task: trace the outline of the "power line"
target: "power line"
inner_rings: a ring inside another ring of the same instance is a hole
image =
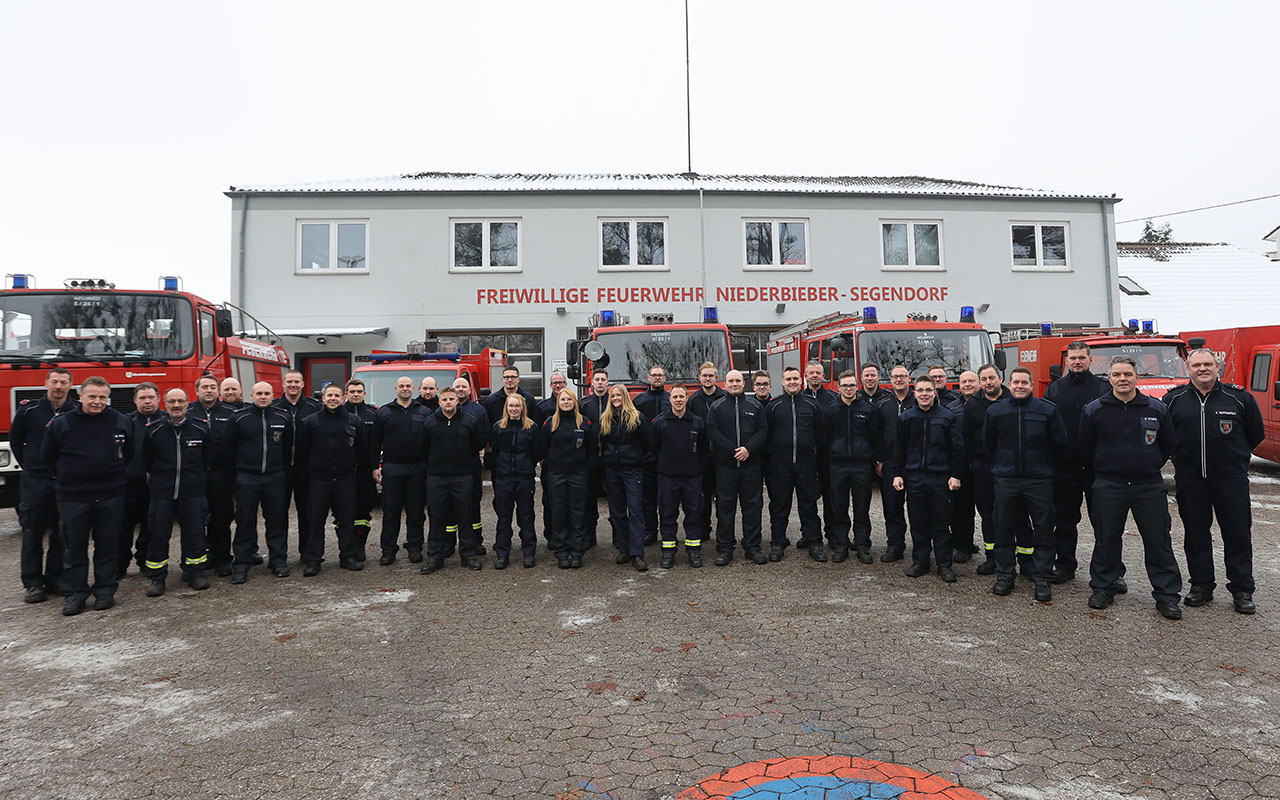
[[[1116,225],[1144,221],[1150,219],[1164,218],[1231,206],[1271,199],[1280,197],[1280,193],[1270,195],[1225,203],[1169,213],[1155,215],[1151,215],[1117,222]]]

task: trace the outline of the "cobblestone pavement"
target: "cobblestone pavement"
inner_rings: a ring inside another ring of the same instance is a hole
[[[218,578],[207,592],[188,591],[171,575],[169,594],[152,600],[135,571],[122,581],[116,609],[63,619],[59,600],[24,606],[16,574],[20,538],[12,509],[0,512],[0,557],[11,577],[0,603],[0,796],[8,798],[320,798],[511,797],[651,799],[674,797],[716,774],[756,760],[840,756],[901,765],[990,798],[1184,798],[1190,800],[1280,797],[1280,609],[1274,589],[1280,585],[1280,467],[1259,464],[1253,474],[1258,615],[1234,614],[1228,594],[1172,623],[1155,615],[1134,529],[1126,541],[1131,591],[1104,613],[1089,610],[1084,573],[1044,606],[1033,602],[1027,580],[1008,598],[993,597],[972,563],[958,566],[959,584],[903,577],[903,564],[817,564],[792,549],[782,563],[756,567],[740,557],[726,568],[635,571],[615,565],[607,546],[591,551],[582,571],[559,571],[540,549],[538,567],[469,572],[456,564],[429,578],[403,558],[388,568],[372,560],[361,573],[341,572],[331,560],[319,577],[276,579],[257,567],[244,587]],[[1086,560],[1093,542],[1085,527],[1080,550]],[[485,538],[491,544],[493,513],[486,507]],[[1182,532],[1170,497],[1177,549]],[[884,546],[877,510],[876,553]]]

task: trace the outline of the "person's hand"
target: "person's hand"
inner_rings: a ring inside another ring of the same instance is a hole
[[[905,486],[904,481],[902,477],[895,477],[892,483],[895,490],[903,491]]]
[[[381,468],[376,468],[372,471],[372,475],[376,483],[381,484],[382,480],[382,472]]]
[[[961,486],[961,482],[958,478],[952,477],[948,481],[948,487],[950,491],[957,491]]]
[[[739,462],[744,462],[751,456],[746,447],[737,447],[734,452],[734,458]]]

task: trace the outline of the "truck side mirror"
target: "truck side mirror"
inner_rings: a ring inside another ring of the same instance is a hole
[[[1001,349],[994,350],[993,362],[997,368],[1002,374],[1005,370],[1007,365],[1007,355],[1005,350]]]
[[[1204,337],[1193,337],[1187,340],[1187,348],[1190,350],[1194,350],[1204,348],[1207,342]]]
[[[225,308],[219,308],[215,310],[215,327],[217,335],[222,338],[227,338],[234,335],[234,330],[231,311]]]
[[[743,367],[747,370],[754,370],[756,367],[756,354],[753,342],[750,337],[742,335],[731,336],[731,344],[734,349],[741,349],[743,352]],[[738,364],[733,366],[738,369]]]
[[[1051,378],[1056,380],[1062,376],[1062,369],[1061,365],[1057,364],[1052,364],[1049,369],[1049,373]]]

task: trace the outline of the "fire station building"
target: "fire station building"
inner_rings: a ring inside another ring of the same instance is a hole
[[[403,350],[408,341],[436,338],[469,354],[490,346],[505,349],[524,376],[525,387],[541,397],[551,371],[563,367],[566,341],[580,336],[596,311],[612,310],[639,323],[642,313],[669,312],[677,322],[699,321],[707,308],[761,351],[773,331],[824,314],[875,306],[882,321],[922,312],[955,321],[963,304],[976,307],[978,321],[991,330],[1037,326],[1041,323],[1115,325],[1121,320],[1114,226],[1115,196],[1085,195],[916,177],[809,177],[603,174],[585,175],[420,173],[380,178],[286,185],[248,185],[231,187],[232,298],[273,330],[313,386],[344,377],[373,350]]]

